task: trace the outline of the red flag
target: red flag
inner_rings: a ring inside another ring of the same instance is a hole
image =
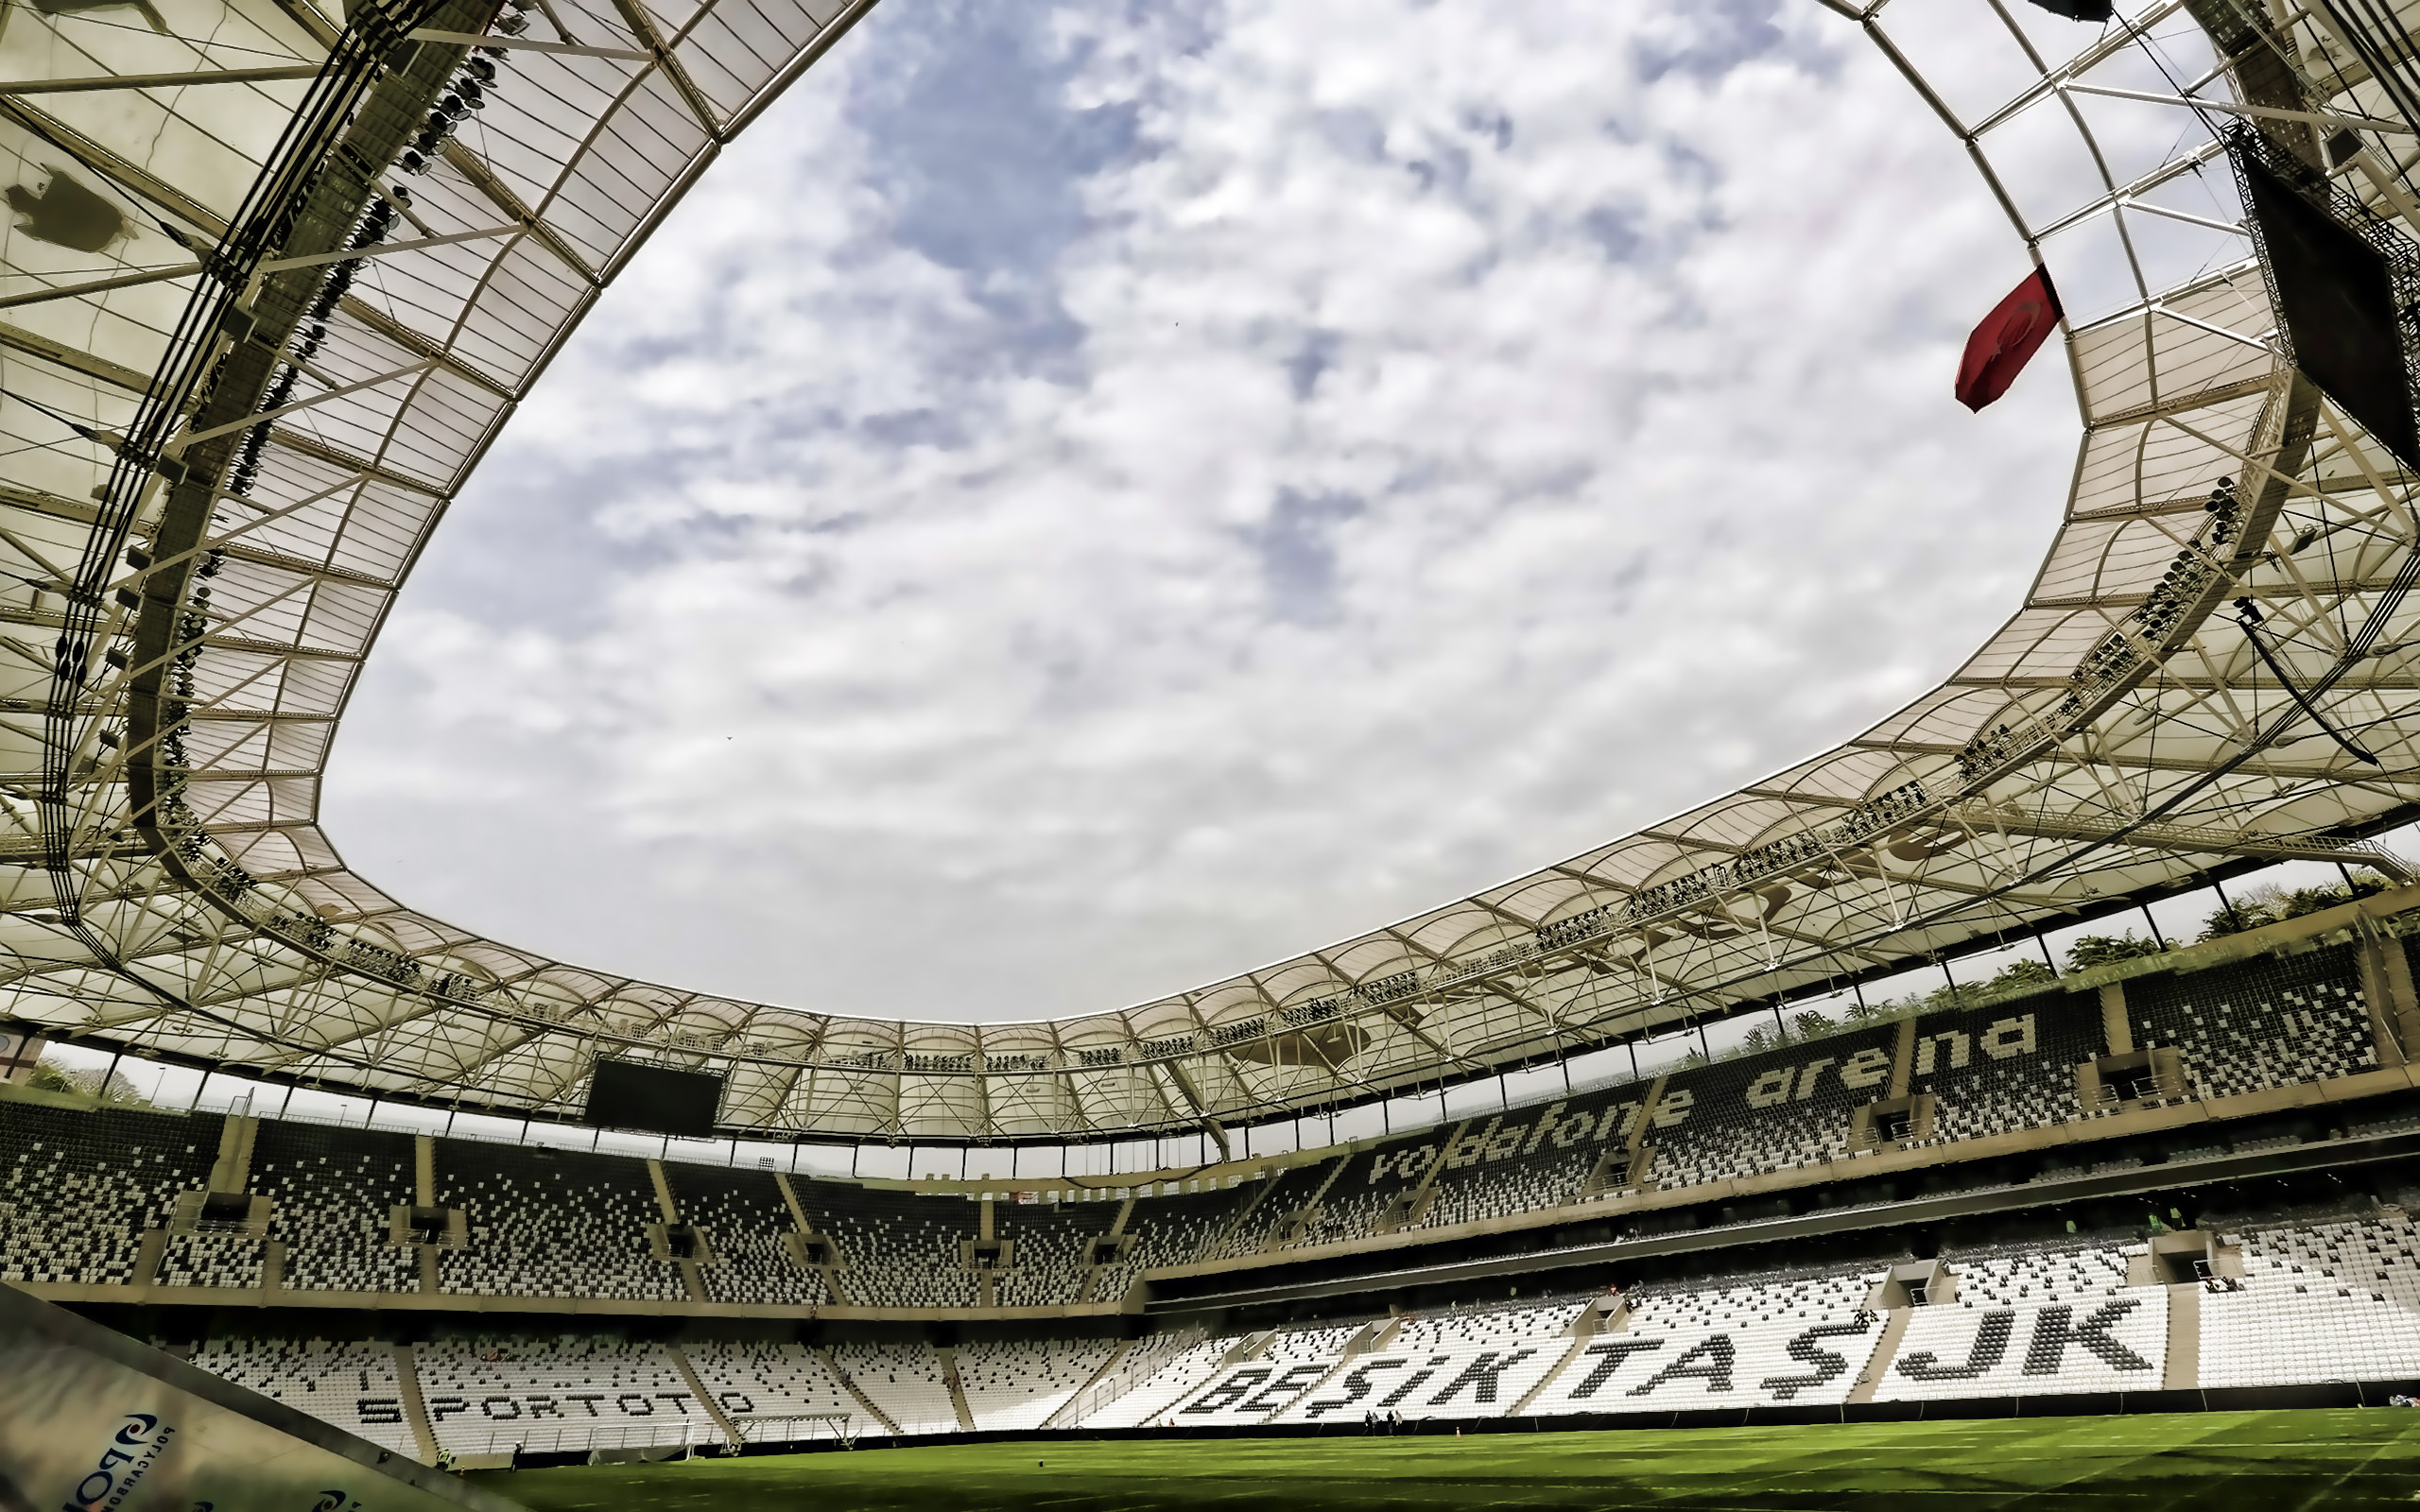
[[[2060,321],[2063,312],[2047,268],[2038,267],[2018,284],[1969,335],[1957,377],[1955,397],[1972,410],[1979,411],[2003,395]]]

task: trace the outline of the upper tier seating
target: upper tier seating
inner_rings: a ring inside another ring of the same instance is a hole
[[[1478,1116],[1468,1121],[1459,1138],[1442,1139],[1437,1145],[1442,1164],[1421,1227],[1435,1227],[1565,1206],[1578,1200],[1590,1171],[1608,1147],[1620,1150],[1639,1119],[1646,1086],[1628,1083],[1556,1100],[1545,1106]],[[1398,1158],[1399,1170],[1419,1160],[1417,1154]]]
[[[1201,1258],[1206,1261],[1239,1257],[1259,1252],[1280,1237],[1286,1215],[1310,1201],[1322,1186],[1334,1160],[1269,1172],[1257,1184],[1257,1197],[1254,1201],[1254,1184],[1248,1183],[1241,1193],[1242,1202],[1250,1205],[1248,1212],[1239,1205],[1240,1221],[1209,1243]]]
[[[796,1182],[795,1189],[820,1231],[833,1241],[844,1263],[843,1284],[851,1303],[869,1306],[932,1308],[975,1306],[978,1298],[977,1278],[962,1259],[962,1244],[977,1239],[979,1211],[977,1202],[959,1197],[922,1197],[911,1192],[884,1190],[834,1181]]]
[[[205,1187],[223,1125],[217,1116],[192,1117],[112,1108],[87,1111],[0,1101],[0,1280],[123,1284],[133,1281],[144,1231],[167,1226],[179,1193]]]
[[[400,1375],[391,1345],[237,1339],[213,1341],[199,1348],[191,1358],[194,1365],[407,1457],[418,1457],[417,1442],[406,1416]]]
[[[2053,991],[1973,1010],[1926,1014],[1918,1021],[1910,1087],[1915,1093],[1931,1093],[1937,1100],[1931,1143],[1936,1144],[2011,1130],[2041,1127],[2080,1116],[2076,1067],[2102,1054],[2103,1030],[2097,994]]]
[[[1394,1218],[1427,1228],[1506,1219],[1580,1200],[1593,1168],[1617,1185],[1632,1132],[1652,1149],[1651,1178],[1675,1189],[1846,1156],[1858,1105],[1887,1096],[1898,1033],[1910,1034],[1910,1091],[1934,1099],[1933,1146],[2112,1114],[2079,1103],[2078,1070],[2105,1052],[2102,994],[2051,988],[1994,1005],[1870,1025],[1672,1073],[1651,1111],[1645,1083],[1626,1083],[1393,1138],[1248,1179],[1234,1170],[1148,1183],[1134,1198],[1114,1185],[1029,1204],[994,1200],[995,1236],[1013,1250],[992,1297],[1010,1308],[1115,1302],[1148,1271],[1364,1239]],[[59,1284],[130,1285],[156,1232],[157,1281],[165,1287],[258,1289],[278,1254],[282,1286],[302,1292],[416,1293],[421,1257],[389,1238],[391,1210],[415,1204],[411,1135],[265,1120],[256,1123],[247,1192],[269,1199],[268,1233],[169,1233],[181,1198],[208,1185],[223,1118],[116,1108],[95,1111],[0,1097],[0,1280]],[[677,1210],[707,1241],[695,1279],[705,1301],[769,1307],[973,1308],[984,1297],[974,1255],[982,1206],[964,1196],[795,1176],[795,1213],[770,1172],[670,1162],[663,1167]],[[687,1300],[684,1266],[653,1257],[648,1230],[665,1217],[644,1160],[439,1138],[434,1143],[437,1206],[467,1210],[469,1247],[438,1253],[440,1285],[447,1295]],[[2192,1096],[2221,1098],[2366,1072],[2379,1059],[2356,945],[2308,946],[2176,976],[2154,970],[2120,983],[2135,1046],[2179,1050]],[[2213,1121],[2171,1160],[2290,1147],[2315,1133]],[[838,1297],[784,1245],[802,1217],[838,1260]],[[2342,1105],[2355,1134],[2420,1127],[2399,1104],[2383,1098]],[[2060,1161],[2082,1171],[2126,1169],[2143,1155],[2080,1144]],[[1927,1181],[1991,1180],[1987,1166],[1960,1164]],[[1416,1220],[1406,1200],[1435,1177]],[[1124,1246],[1097,1248],[1122,1216]],[[1124,1250],[1089,1275],[1087,1258]]]
[[[436,1172],[441,1204],[465,1210],[470,1231],[468,1249],[441,1251],[441,1287],[450,1295],[618,1297],[666,1300],[686,1297],[678,1266],[651,1258],[646,1229],[663,1216],[642,1161],[539,1148],[493,1146],[459,1141],[440,1143]]]
[[[783,1247],[783,1236],[798,1227],[773,1177],[768,1173],[665,1162],[666,1180],[684,1223],[704,1232],[714,1261],[700,1267],[700,1281],[710,1301],[812,1307],[828,1299],[821,1276],[798,1264]]]
[[[1223,1230],[1250,1194],[1250,1184],[1230,1188],[1216,1187],[1137,1199],[1123,1230],[1132,1240],[1126,1258],[1101,1267],[1091,1295],[1095,1301],[1114,1301],[1123,1297],[1145,1270],[1191,1263],[1202,1258],[1213,1238]],[[1114,1214],[1115,1206],[1086,1203],[1079,1207]]]
[[[269,1236],[285,1244],[283,1285],[310,1291],[415,1292],[420,1278],[414,1251],[389,1240],[390,1210],[414,1204],[413,1143],[409,1135],[263,1120],[256,1126],[250,1190],[273,1199]]]
[[[1091,1241],[1105,1232],[1115,1211],[1093,1204],[994,1202],[994,1237],[1011,1245],[1011,1269],[1000,1279],[996,1299],[1001,1306],[1062,1305],[1075,1302],[1085,1278],[1083,1257]]]
[[[2257,956],[2221,971],[2138,978],[2125,983],[2128,1013],[2137,1046],[2172,1045],[2180,1049],[2195,1095],[2207,1099],[2354,1074],[2377,1067],[2377,1054],[2366,1001],[2362,993],[2356,944],[2346,943],[2283,956]]]
[[[1347,1164],[1322,1200],[1320,1216],[1297,1243],[1304,1246],[1346,1242],[1374,1234],[1389,1213],[1420,1186],[1440,1154],[1448,1130],[1433,1128],[1382,1142],[1376,1147],[1347,1158]]]
[[[666,1348],[619,1340],[568,1336],[557,1340],[460,1339],[420,1345],[415,1351],[422,1399],[438,1441],[458,1453],[487,1452],[521,1444],[534,1451],[712,1443],[723,1437]]]
[[[1657,1148],[1651,1174],[1662,1186],[1691,1185],[1804,1165],[1846,1154],[1854,1108],[1888,1097],[1896,1023],[1798,1041],[1765,1053],[1674,1074],[1662,1096],[1668,1110],[1677,1094],[1690,1099],[1686,1117],[1668,1126],[1657,1125],[1646,1137]]]
[[[159,1284],[173,1286],[255,1289],[264,1283],[266,1242],[262,1237],[224,1233],[196,1232],[169,1235],[164,1241],[158,1275]]]

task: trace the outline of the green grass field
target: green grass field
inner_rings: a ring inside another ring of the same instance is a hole
[[[2420,1504],[2420,1411],[2363,1409],[1752,1429],[1516,1434],[1443,1437],[1023,1442],[481,1474],[485,1486],[540,1512],[735,1512],[755,1508],[946,1512],[1116,1512],[1158,1508],[1478,1508],[1869,1509],[1896,1512],[2110,1508],[2296,1509]]]

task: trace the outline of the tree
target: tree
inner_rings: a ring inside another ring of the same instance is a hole
[[[2206,941],[2262,927],[2277,920],[2274,907],[2266,900],[2248,894],[2240,901],[2232,901],[2214,911],[2205,919],[2199,938]],[[2276,888],[2264,889],[2274,894]]]
[[[2070,971],[2081,971],[2123,960],[2161,954],[2160,947],[2152,941],[2138,937],[2131,932],[2119,936],[2083,936],[2073,941],[2068,949],[2068,967]]]
[[[2349,883],[2288,890],[2273,883],[2258,885],[2243,889],[2205,919],[2200,938],[2209,940],[2320,912],[2391,889],[2393,884],[2375,871],[2354,872]]]
[[[2344,904],[2389,889],[2391,884],[2375,872],[2354,873],[2348,884],[2297,889],[2285,893],[2277,915],[2281,920],[2297,918]]]
[[[1991,991],[2011,988],[2055,982],[2058,975],[2047,962],[2026,958],[2014,961],[2003,967],[1984,983],[1984,990]]]
[[[1810,1039],[1831,1032],[1834,1026],[1831,1021],[1819,1012],[1808,1010],[1796,1016],[1794,1022],[1801,1039]]]
[[[1853,1001],[1845,1009],[1845,1016],[1852,1022],[1868,1022],[1883,1016],[1883,1005],[1869,1005],[1861,997]]]
[[[1750,1054],[1759,1053],[1770,1047],[1772,1041],[1768,1031],[1760,1027],[1752,1030],[1746,1035],[1742,1042],[1742,1050]]]
[[[38,1064],[27,1083],[31,1088],[80,1097],[98,1098],[114,1106],[142,1108],[153,1106],[123,1076],[111,1076],[104,1087],[102,1072],[66,1068],[46,1059]]]

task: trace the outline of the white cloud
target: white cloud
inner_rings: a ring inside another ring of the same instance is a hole
[[[994,1019],[1104,1008],[1185,988],[1397,918],[1613,837],[1847,737],[1954,666],[2017,601],[2057,516],[2072,452],[2072,404],[2054,360],[1982,418],[1948,398],[1959,341],[2024,268],[2021,251],[1948,135],[1851,28],[1813,7],[1343,0],[1127,12],[1109,3],[1034,7],[1023,49],[957,57],[964,7],[893,0],[717,165],[554,366],[406,592],[337,752],[327,816],[349,860],[404,898],[453,920],[593,966],[829,1010]],[[926,86],[980,64],[1043,92],[1041,114]],[[1002,142],[1043,146],[961,182],[997,106]]]

